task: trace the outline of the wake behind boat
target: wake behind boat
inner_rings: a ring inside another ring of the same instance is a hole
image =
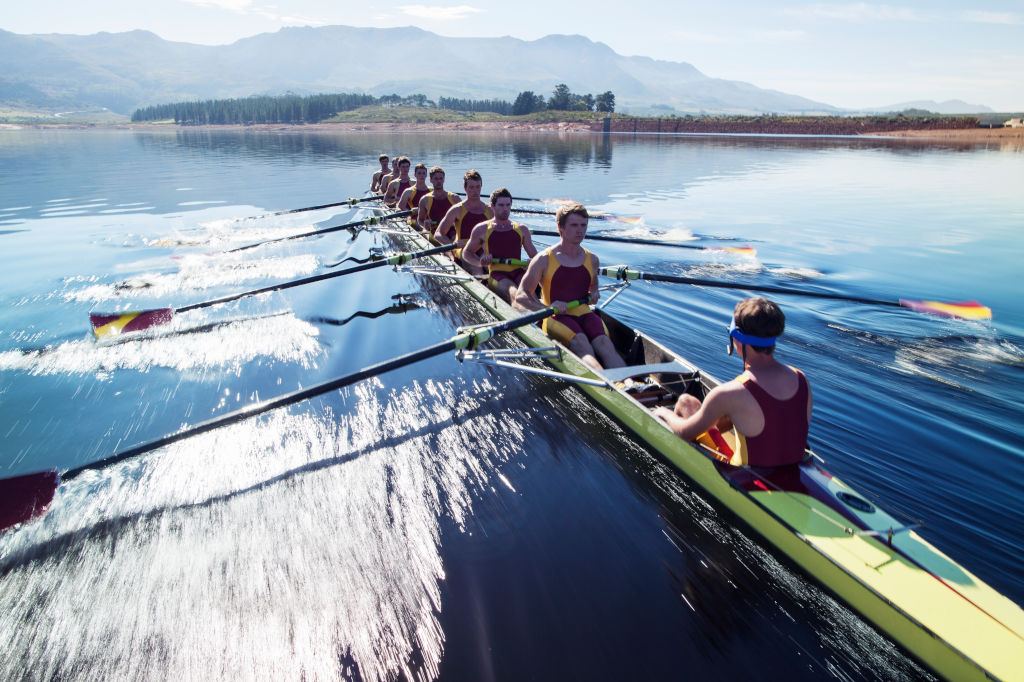
[[[713,441],[692,443],[681,440],[650,411],[654,406],[671,406],[683,392],[702,399],[720,382],[669,348],[600,310],[611,339],[628,366],[621,369],[595,370],[534,325],[518,327],[515,332],[529,348],[524,352],[462,351],[459,357],[536,373],[536,367],[509,361],[540,356],[554,371],[548,374],[575,383],[611,416],[739,516],[765,538],[853,608],[939,674],[950,679],[1024,679],[1024,611],[923,539],[911,525],[901,522],[824,469],[809,450],[800,464],[769,469],[731,465]],[[477,279],[443,256],[430,256],[428,266],[412,270],[453,280],[500,321],[522,316]],[[423,234],[405,226],[387,233],[405,247],[422,250],[432,245]]]

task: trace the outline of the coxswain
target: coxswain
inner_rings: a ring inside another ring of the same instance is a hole
[[[465,173],[464,180],[465,199],[450,208],[435,231],[434,236],[439,243],[444,244],[457,242],[459,249],[464,247],[472,230],[476,225],[493,217],[490,207],[480,199],[482,184],[482,177],[479,172],[474,169]]]
[[[804,458],[813,404],[811,390],[805,375],[799,370],[781,363],[774,356],[776,341],[784,332],[785,316],[775,303],[760,296],[740,301],[735,307],[729,331],[729,354],[736,350],[744,363],[744,371],[734,380],[721,384],[710,391],[702,402],[690,394],[684,394],[677,400],[674,411],[664,407],[655,408],[654,414],[665,422],[682,439],[703,441],[710,436],[724,455],[731,455],[729,462],[737,466],[775,467],[796,464]]]
[[[393,177],[388,184],[382,200],[387,206],[394,208],[398,200],[406,189],[413,185],[413,181],[409,175],[411,163],[409,157],[402,156],[398,158],[397,166],[398,172],[397,176]]]
[[[546,334],[564,344],[587,364],[597,369],[621,367],[626,364],[618,354],[599,314],[591,309],[589,304],[595,304],[599,298],[598,281],[599,261],[596,255],[581,246],[586,234],[589,216],[585,207],[577,202],[570,202],[557,209],[556,218],[560,239],[556,244],[533,257],[519,286],[513,303],[515,307],[528,310],[539,310],[552,305],[559,313],[544,319],[543,328]],[[567,309],[568,302],[585,298],[588,303]],[[538,286],[542,289],[540,301],[534,293]]]
[[[396,208],[400,211],[410,210],[413,211],[408,218],[409,225],[413,227],[417,226],[418,208],[420,199],[430,192],[430,187],[426,184],[427,174],[427,167],[422,163],[418,163],[414,169],[414,184],[406,189],[402,193],[396,204]]]
[[[384,176],[388,174],[389,168],[389,155],[382,153],[379,157],[380,169],[374,173],[371,182],[370,191],[376,193],[380,191],[381,181]]]
[[[441,222],[450,208],[459,202],[459,197],[454,193],[446,191],[444,187],[445,173],[441,167],[435,166],[429,169],[429,175],[432,191],[419,201],[417,222],[419,229],[428,233],[432,236],[434,230]]]
[[[537,250],[532,241],[531,233],[525,225],[511,221],[512,195],[508,188],[498,188],[490,194],[490,205],[494,218],[474,226],[463,252],[463,260],[473,266],[487,268],[488,274],[487,285],[508,302],[515,296],[516,288],[525,274],[525,267],[518,263],[507,261],[520,261],[524,249],[529,258],[536,256]]]

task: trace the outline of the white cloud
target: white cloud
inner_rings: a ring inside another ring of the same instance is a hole
[[[805,17],[810,16],[819,18],[853,22],[896,21],[908,21],[913,22],[927,20],[913,9],[896,7],[880,4],[857,3],[839,4],[828,4],[820,3],[787,9],[782,12],[788,15]]]
[[[419,18],[438,20],[442,21],[449,20],[458,20],[466,18],[471,15],[484,12],[485,10],[466,5],[451,6],[402,5],[397,7],[402,13]]]
[[[975,23],[1004,24],[1007,25],[1017,25],[1024,23],[1019,15],[1009,12],[1002,13],[998,12],[980,11],[965,11],[960,14],[960,18],[964,21]]]

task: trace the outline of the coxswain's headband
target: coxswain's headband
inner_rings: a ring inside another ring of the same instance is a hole
[[[776,343],[777,337],[761,337],[748,334],[741,331],[736,325],[735,319],[732,319],[729,328],[729,334],[730,340],[728,346],[728,354],[731,355],[733,351],[732,338],[744,344],[759,347],[773,347]]]

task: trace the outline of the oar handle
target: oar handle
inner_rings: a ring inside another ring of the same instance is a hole
[[[446,252],[455,249],[457,245],[453,243],[416,252],[402,253],[373,262],[366,263],[334,272],[325,273],[256,289],[211,300],[188,305],[174,309],[175,314],[207,307],[240,299],[246,297],[287,289],[388,265],[401,265],[415,259]]]
[[[252,220],[269,217],[312,211],[340,206],[351,205],[355,205],[362,202],[375,200],[383,198],[383,194],[374,196],[359,198],[350,198],[343,201],[319,205],[273,212],[250,217],[249,219]]]
[[[493,258],[490,264],[510,265],[523,267],[528,266],[530,261],[528,260],[505,258]]]

